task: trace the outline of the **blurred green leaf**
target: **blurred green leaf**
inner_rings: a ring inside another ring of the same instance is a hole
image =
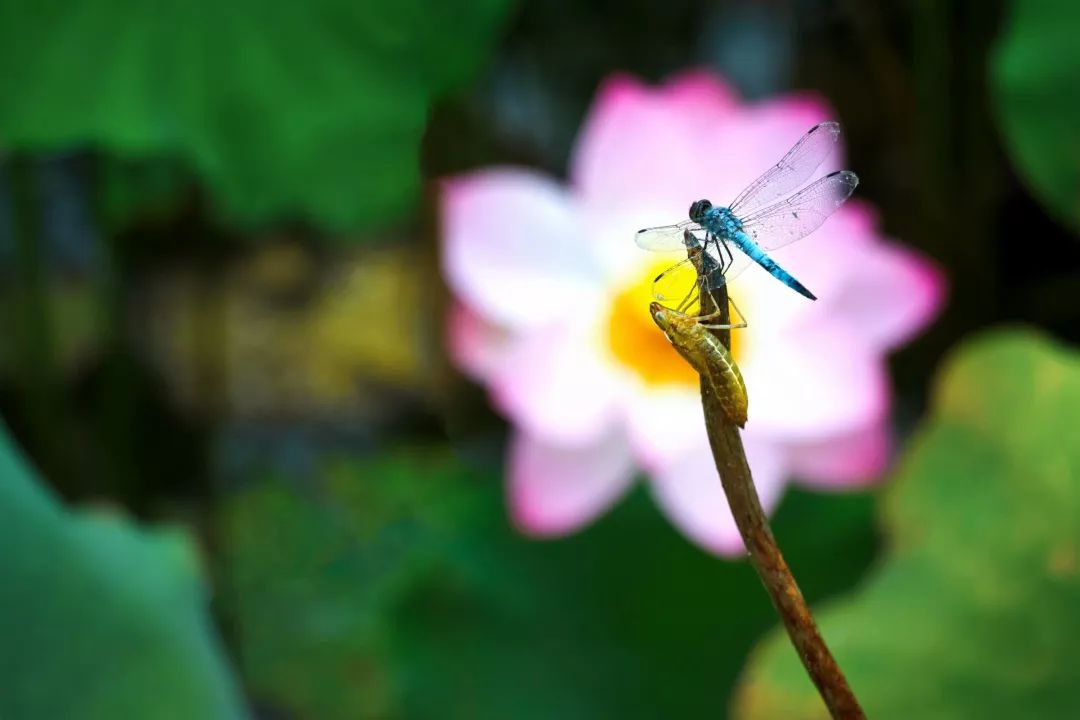
[[[0,129],[4,147],[30,151],[85,146],[100,147],[131,160],[171,156],[188,163],[205,180],[221,209],[232,218],[250,223],[300,215],[339,230],[385,221],[403,213],[415,200],[419,184],[419,146],[431,100],[464,82],[486,57],[509,0],[361,2],[322,0],[307,3],[213,2],[133,3],[114,0],[46,1],[34,3],[6,3],[0,6]]]
[[[497,471],[474,472],[441,448],[422,448],[370,460],[333,463],[327,480],[316,488],[298,488],[278,479],[238,494],[226,507],[224,540],[227,601],[249,686],[260,703],[306,718],[405,718],[440,720],[502,718],[523,720],[721,716],[749,646],[776,618],[755,574],[745,563],[719,561],[689,544],[662,518],[641,490],[593,527],[566,540],[537,542],[519,536],[507,523]],[[792,547],[791,564],[808,578],[807,594],[817,598],[851,585],[875,552],[870,495],[827,496],[794,491],[785,501],[776,522],[780,540]]]
[[[1080,84],[1080,55],[1076,47],[1076,29],[1080,24],[1080,5],[1068,0],[1025,0],[1012,2],[1010,16],[992,59],[991,76],[997,113],[1009,153],[1020,172],[1037,196],[1060,219],[1076,229],[1080,229],[1080,115],[1080,98],[1074,89]]]
[[[164,159],[131,161],[115,155],[102,154],[97,160],[96,166],[98,170],[95,184],[97,193],[96,205],[103,231],[111,233],[123,229],[129,222],[166,217],[176,212],[181,206],[183,200],[191,194],[194,182],[190,175],[180,163]]]
[[[195,554],[185,537],[176,532],[142,532],[116,516],[99,513],[70,514],[45,492],[5,435],[0,431],[0,570],[0,679],[0,716],[8,720],[47,718],[51,720],[139,718],[143,720],[243,717],[242,705],[206,616],[206,599]]]
[[[963,348],[947,366],[938,383],[934,413],[907,456],[885,504],[885,520],[891,539],[891,554],[861,591],[821,614],[822,629],[869,717],[887,719],[1075,717],[1080,714],[1080,613],[1080,445],[1069,438],[1080,424],[1080,358],[1028,332],[995,333]],[[823,718],[828,716],[786,638],[775,631],[751,662],[737,703],[740,718]]]
[[[226,598],[239,634],[242,668],[259,699],[287,707],[305,717],[329,720],[336,718],[390,717],[391,689],[385,660],[388,612],[401,593],[452,543],[446,518],[473,499],[467,490],[455,499],[448,481],[459,468],[442,458],[414,462],[403,456],[363,466],[339,465],[329,470],[325,487],[307,494],[288,489],[284,483],[271,482],[240,495],[227,505],[225,513],[225,581],[231,589]]]

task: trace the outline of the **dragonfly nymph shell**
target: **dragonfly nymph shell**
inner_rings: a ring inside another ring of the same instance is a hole
[[[655,322],[678,352],[699,374],[709,385],[730,421],[740,427],[745,427],[748,411],[748,399],[744,381],[737,365],[728,350],[716,335],[703,325],[697,317],[673,310],[653,301],[649,308]]]

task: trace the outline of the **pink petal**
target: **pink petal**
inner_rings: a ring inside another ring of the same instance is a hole
[[[743,149],[745,153],[756,155],[759,161],[766,163],[761,169],[763,173],[779,160],[812,126],[825,121],[838,119],[833,110],[824,99],[814,93],[793,93],[784,96],[771,98],[755,104],[739,117],[741,128],[753,133],[753,145]],[[817,171],[819,175],[842,168],[844,159],[843,136],[840,145],[834,153],[824,161]]]
[[[698,444],[677,461],[654,475],[652,486],[657,502],[665,513],[684,534],[696,543],[713,553],[730,556],[742,555],[744,546],[733,518],[702,429]],[[776,446],[749,433],[743,433],[743,440],[754,481],[764,509],[768,512],[774,508],[782,494],[786,472],[782,451]]]
[[[536,330],[516,339],[489,377],[489,387],[494,404],[525,432],[538,439],[556,445],[583,446],[595,443],[609,432],[616,419],[618,375],[607,363],[600,347],[598,333],[586,325],[565,324]]]
[[[695,116],[720,118],[738,112],[741,102],[735,90],[725,82],[721,76],[710,70],[699,68],[684,71],[669,77],[660,91],[665,99],[672,107],[679,108]]]
[[[945,296],[945,282],[940,270],[915,252],[897,244],[881,242],[869,247],[859,258],[859,273],[854,273],[838,296],[829,300],[836,310],[871,347],[887,350],[904,343],[933,320],[940,310]]]
[[[684,76],[661,88],[649,88],[626,76],[616,75],[603,84],[577,141],[571,160],[570,177],[580,196],[590,236],[597,244],[600,257],[618,257],[618,252],[633,248],[633,233],[642,227],[676,222],[684,218],[691,202],[709,187],[715,187],[716,167],[708,168],[701,149],[702,138],[715,136],[718,125],[737,108],[731,92],[719,80],[702,73]]]
[[[493,169],[446,181],[442,197],[443,234],[442,257],[443,271],[452,290],[482,315],[511,329],[541,325],[573,310],[585,298],[597,294],[600,272],[581,233],[570,194],[550,179],[525,170]]]
[[[821,488],[831,488],[864,485],[877,479],[887,466],[891,447],[891,439],[886,421],[872,423],[851,433],[812,442],[787,444],[786,449],[793,473],[804,484]]]
[[[450,357],[456,366],[474,380],[483,380],[500,364],[507,351],[510,340],[506,332],[487,322],[476,313],[460,302],[453,302],[447,316],[446,329],[446,341]]]
[[[940,309],[944,295],[944,281],[939,270],[918,254],[902,246],[885,241],[879,233],[877,213],[868,205],[855,197],[830,218],[823,227],[806,239],[771,254],[787,269],[810,287],[821,298],[811,310],[833,320],[842,319],[870,348],[889,349],[905,341],[927,324]]]
[[[817,321],[786,329],[784,333],[771,336],[756,335],[750,340],[747,355],[740,363],[749,396],[749,418],[747,427],[792,441],[806,442],[852,432],[884,417],[889,405],[889,386],[884,360],[843,324],[818,316]]]
[[[706,197],[718,204],[726,204],[734,200],[743,189],[769,169],[815,124],[834,118],[832,110],[814,95],[795,95],[763,102],[750,106],[725,118],[695,143],[697,162],[682,172],[696,175],[697,197]],[[818,168],[818,175],[839,168],[843,158],[842,147]]]
[[[612,433],[593,444],[576,448],[566,448],[550,445],[519,432],[512,441],[509,452],[509,502],[512,519],[523,533],[538,536],[556,536],[570,533],[585,525],[607,509],[622,495],[633,479],[634,468],[626,442],[618,433]]]
[[[695,71],[674,77],[668,85],[650,88],[625,75],[613,75],[602,84],[577,140],[571,162],[570,176],[588,202],[610,207],[612,202],[623,203],[630,192],[632,204],[651,192],[668,193],[666,187],[678,183],[687,173],[694,174],[700,158],[695,151],[695,145],[720,122],[738,110],[736,95],[716,76],[704,71]],[[680,196],[679,203],[688,206],[692,199]]]

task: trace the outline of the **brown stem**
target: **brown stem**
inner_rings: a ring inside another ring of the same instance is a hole
[[[710,384],[702,378],[701,394],[708,436],[715,463],[736,524],[747,549],[751,562],[761,579],[805,668],[834,719],[864,720],[865,716],[855,696],[820,633],[809,608],[775,540],[754,485],[737,426],[729,420]],[[728,304],[726,288],[722,287],[709,293],[702,293],[700,313],[705,315],[721,307],[722,324],[727,324]],[[730,348],[730,333],[725,330],[715,331],[725,345]]]

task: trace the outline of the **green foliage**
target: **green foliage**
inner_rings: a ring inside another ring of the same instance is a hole
[[[388,220],[414,203],[419,183],[419,146],[431,100],[461,84],[483,61],[508,3],[504,0],[473,0],[456,2],[317,0],[308,3],[222,2],[212,1],[145,3],[116,0],[47,1],[0,4],[0,135],[6,148],[31,151],[86,146],[101,148],[128,159],[175,158],[189,164],[204,180],[224,214],[241,221],[263,221],[297,215],[339,230]]]
[[[243,715],[240,701],[206,617],[206,601],[196,558],[186,538],[176,532],[143,533],[115,516],[104,514],[70,514],[45,492],[14,449],[6,434],[0,434],[0,573],[0,679],[0,717],[13,720],[36,718],[94,720],[139,719],[237,718]]]
[[[1076,643],[1080,626],[1080,446],[1071,436],[1080,425],[1080,362],[1076,355],[1029,333],[1015,332],[989,336],[964,348],[949,364],[938,382],[935,411],[903,464],[884,507],[892,551],[877,572],[855,596],[835,604],[820,616],[823,632],[870,717],[888,719],[1074,717],[1080,714],[1080,651]],[[775,631],[752,661],[737,705],[743,718],[825,718],[827,714],[785,637]]]
[[[1058,218],[1080,230],[1080,135],[1076,130],[1080,125],[1080,99],[1075,90],[1080,83],[1080,57],[1076,45],[1076,29],[1080,24],[1080,6],[1068,0],[1018,0],[1012,3],[1011,14],[993,58],[991,78],[999,121],[1010,153],[1019,170],[1036,194]]]
[[[300,718],[531,719],[696,717],[721,715],[748,647],[776,618],[753,570],[741,562],[725,562],[704,554],[675,533],[641,491],[584,533],[559,541],[534,542],[521,537],[507,525],[498,471],[474,472],[442,449],[428,448],[367,461],[334,463],[320,486],[300,489],[274,479],[236,495],[226,506],[224,528],[226,599],[248,684],[260,705],[282,709]],[[778,515],[778,534],[791,545],[794,569],[814,579],[806,589],[815,598],[850,585],[873,554],[872,501],[868,495],[827,496],[793,492]]]
[[[176,211],[185,198],[191,194],[195,182],[180,163],[160,159],[155,161],[145,160],[131,161],[115,155],[101,154],[97,159],[96,192],[95,205],[102,231],[111,233],[121,230],[133,220],[167,217]]]

